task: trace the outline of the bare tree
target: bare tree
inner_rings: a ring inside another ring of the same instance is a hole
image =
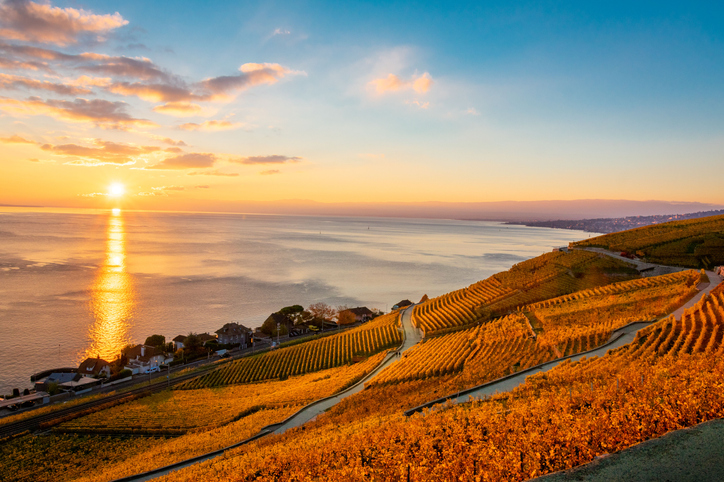
[[[329,322],[333,320],[337,312],[333,307],[322,302],[312,304],[308,307],[308,311],[311,315],[315,323],[320,324],[324,322]]]

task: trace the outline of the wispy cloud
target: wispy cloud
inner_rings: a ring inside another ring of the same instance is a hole
[[[202,107],[197,104],[186,102],[168,102],[168,103],[154,107],[153,110],[157,112],[178,117],[190,116],[197,115],[203,111]]]
[[[292,33],[288,29],[278,28],[273,31],[272,36],[283,35],[289,35]]]
[[[121,129],[127,129],[131,127],[155,127],[156,123],[143,119],[135,118],[126,112],[127,104],[123,102],[114,102],[98,99],[89,100],[80,98],[70,101],[57,100],[53,99],[43,100],[37,97],[33,97],[23,100],[0,97],[0,110],[10,113],[25,115],[46,115],[58,119],[74,122],[90,122],[102,128]]]
[[[217,170],[208,170],[204,171],[191,171],[186,174],[193,176],[201,175],[210,176],[233,177],[237,177],[240,175],[237,173],[228,173]]]
[[[294,157],[279,155],[268,155],[266,156],[252,156],[235,159],[231,159],[228,161],[235,163],[248,165],[269,164],[279,164],[300,162],[302,159],[301,157],[293,156]]]
[[[53,7],[46,3],[37,3],[25,0],[6,0],[0,6],[0,36],[8,39],[64,45],[75,43],[83,36],[90,34],[98,36],[128,24],[119,13],[98,15],[83,9]]]
[[[218,158],[216,155],[209,153],[190,153],[168,158],[150,167],[150,169],[181,169],[204,168],[212,167]]]
[[[275,170],[269,170],[261,171],[260,174],[263,175],[272,175],[279,174],[282,172],[279,170]]]
[[[404,102],[408,105],[412,105],[418,107],[422,109],[428,109],[430,104],[429,101],[420,101],[416,99],[413,100]]]
[[[29,140],[26,139],[17,135],[11,135],[13,136],[5,137],[0,137],[0,142],[5,143],[31,144],[36,144],[36,142]]]
[[[93,91],[88,88],[65,84],[46,81],[42,81],[25,77],[0,73],[0,89],[11,90],[17,90],[21,89],[32,90],[39,90],[51,92],[61,95],[75,96],[89,94]]]
[[[180,129],[190,131],[219,131],[236,129],[241,127],[245,124],[237,122],[232,122],[225,120],[211,120],[200,123],[186,123],[178,126]]]
[[[377,94],[383,94],[391,92],[407,91],[411,90],[420,93],[425,93],[429,91],[434,82],[428,71],[419,76],[414,76],[409,79],[403,79],[393,74],[389,74],[387,77],[375,79],[369,82],[368,86],[374,89]]]
[[[466,110],[466,114],[475,116],[479,116],[480,114],[474,107],[470,107]]]
[[[105,193],[86,193],[84,194],[78,194],[78,196],[83,197],[88,197],[92,198],[99,197],[104,197],[108,195]]]
[[[285,77],[291,75],[307,75],[304,72],[292,70],[277,63],[245,63],[239,69],[239,74],[205,79],[204,81],[200,82],[200,86],[211,93],[216,98],[222,98],[236,92],[244,90],[257,85],[268,85],[273,84]]]
[[[89,166],[93,167],[107,165],[130,165],[134,164],[141,159],[145,159],[146,155],[160,151],[160,148],[153,146],[140,146],[128,144],[118,143],[96,139],[93,146],[85,146],[77,144],[66,144],[58,145],[44,144],[39,148],[54,155],[62,156],[69,160],[65,164],[80,166]]]

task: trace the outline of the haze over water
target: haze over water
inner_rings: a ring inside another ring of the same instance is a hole
[[[498,223],[444,220],[281,216],[69,210],[61,211],[4,208],[0,213],[0,340],[0,394],[29,386],[29,375],[42,369],[76,365],[89,355],[112,359],[126,343],[142,343],[149,334],[165,334],[167,341],[180,333],[213,332],[231,320],[258,327],[270,313],[292,303],[306,306],[319,300],[334,305],[366,306],[387,310],[404,297],[416,302],[424,294],[435,296],[466,286],[559,245],[590,236],[584,232],[502,225]]]

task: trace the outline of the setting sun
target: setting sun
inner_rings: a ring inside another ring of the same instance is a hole
[[[118,197],[122,196],[125,192],[125,188],[122,184],[118,183],[114,183],[110,185],[109,190],[109,196],[114,197]]]

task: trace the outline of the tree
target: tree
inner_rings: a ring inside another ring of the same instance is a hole
[[[146,340],[144,344],[150,346],[156,347],[162,349],[166,348],[165,347],[165,336],[161,335],[150,335]]]
[[[191,332],[184,340],[184,352],[190,354],[198,352],[202,349],[202,343],[200,339],[196,333]]]
[[[305,310],[305,311],[298,312],[290,314],[289,317],[292,322],[295,326],[297,325],[301,325],[310,323],[313,319],[313,317],[310,312]]]
[[[355,323],[356,319],[355,314],[348,310],[344,310],[339,312],[337,316],[337,320],[339,325],[343,325]]]
[[[288,315],[281,314],[280,312],[275,312],[270,315],[264,322],[261,327],[261,331],[266,334],[270,336],[277,336],[277,325],[280,325],[280,330],[282,334],[286,334],[287,330],[287,325],[292,323]]]
[[[337,312],[334,308],[327,304],[322,302],[310,304],[308,311],[312,316],[312,320],[315,325],[320,326],[325,322],[331,322],[334,318]]]
[[[300,313],[304,311],[304,308],[300,305],[291,305],[293,306],[288,306],[281,309],[277,312],[283,315],[289,316],[293,314]]]

